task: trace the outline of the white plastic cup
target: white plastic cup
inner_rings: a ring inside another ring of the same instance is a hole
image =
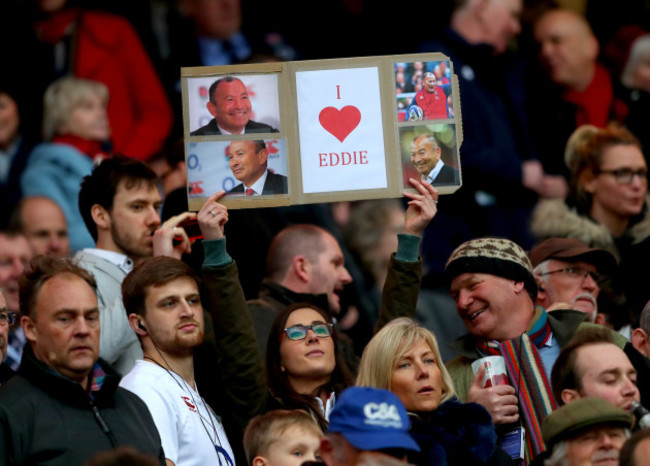
[[[509,383],[505,367],[505,361],[503,356],[488,356],[474,361],[471,365],[474,374],[476,374],[481,366],[485,367],[485,372],[481,384],[483,389],[498,385],[506,385]]]

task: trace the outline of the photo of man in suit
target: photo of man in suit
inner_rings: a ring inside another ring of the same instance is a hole
[[[459,183],[459,174],[458,170],[444,163],[441,159],[441,150],[433,134],[427,133],[415,137],[411,143],[411,162],[420,175],[422,180],[427,180],[431,185],[438,186],[454,185]]]
[[[244,195],[248,196],[274,194],[287,194],[287,177],[274,173],[267,168],[268,152],[264,140],[231,141],[228,150],[229,165],[234,177],[241,182],[226,194]]]
[[[215,81],[209,88],[209,100],[206,106],[209,112],[214,118],[206,125],[190,133],[191,136],[232,134],[257,133],[274,133],[279,131],[269,125],[251,120],[252,106],[248,90],[240,79],[228,76]]]

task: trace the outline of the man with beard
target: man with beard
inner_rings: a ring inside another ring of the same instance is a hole
[[[156,174],[142,162],[123,156],[116,156],[102,162],[82,182],[79,197],[79,207],[86,226],[96,242],[96,248],[82,250],[75,255],[74,259],[79,265],[92,273],[96,278],[101,323],[100,356],[113,365],[120,373],[125,374],[132,368],[136,360],[142,356],[142,351],[135,335],[130,329],[122,302],[121,285],[124,278],[136,263],[147,257],[162,255],[180,258],[182,253],[190,250],[190,242],[185,232],[176,225],[194,214],[186,213],[171,218],[161,226],[159,209],[162,202],[157,186]],[[183,238],[178,245],[173,245],[174,236]]]
[[[167,464],[181,465],[219,464],[232,465],[234,456],[222,424],[198,392],[195,380],[193,352],[203,342],[204,328],[203,310],[199,293],[198,279],[190,268],[180,260],[162,256],[147,259],[139,263],[126,277],[122,285],[124,305],[127,310],[129,324],[140,340],[144,356],[122,380],[120,385],[138,395],[148,406],[160,434]]]

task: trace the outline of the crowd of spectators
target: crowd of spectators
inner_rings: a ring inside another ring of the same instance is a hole
[[[0,464],[80,464],[420,465],[597,464],[638,464],[648,446],[650,391],[650,290],[644,270],[650,256],[648,184],[650,93],[650,7],[632,0],[603,11],[603,1],[458,0],[417,7],[432,14],[425,27],[398,19],[392,9],[378,3],[344,0],[318,5],[318,14],[295,19],[305,4],[231,0],[5,0],[0,3],[0,337]],[[180,82],[180,67],[403,54],[438,51],[450,58],[430,68],[407,60],[395,64],[395,93],[409,95],[445,88],[458,78],[463,137],[460,149],[462,187],[441,197],[429,178],[413,179],[403,198],[232,210],[219,202],[225,192],[211,193],[198,212],[188,212]],[[505,363],[503,379],[490,379],[484,358],[497,356]],[[182,224],[195,219],[202,239],[192,240]]]

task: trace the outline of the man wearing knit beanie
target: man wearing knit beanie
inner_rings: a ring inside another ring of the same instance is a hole
[[[549,383],[550,371],[558,353],[585,319],[585,314],[574,310],[556,311],[551,315],[534,305],[537,288],[530,261],[525,251],[515,243],[507,239],[486,237],[465,242],[454,251],[447,262],[445,273],[450,283],[450,292],[456,303],[458,314],[468,330],[468,334],[452,342],[451,346],[460,355],[447,364],[458,395],[462,401],[478,402],[490,412],[496,424],[514,424],[507,432],[517,432],[517,423],[522,423],[526,432],[526,455],[529,459],[543,450],[543,440],[540,436],[542,419],[555,408]],[[504,356],[510,384],[482,387],[483,368],[473,375],[471,363],[480,358],[496,355]]]

